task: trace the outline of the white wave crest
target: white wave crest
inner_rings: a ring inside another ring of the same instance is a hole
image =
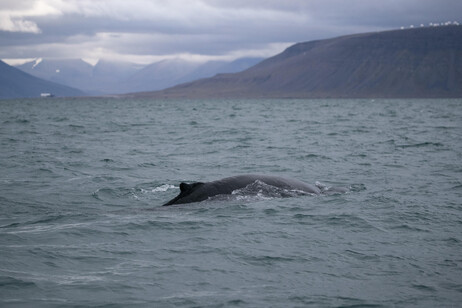
[[[160,186],[153,189],[152,188],[152,192],[164,192],[170,189],[172,189],[176,188],[176,186],[169,184],[164,184]]]

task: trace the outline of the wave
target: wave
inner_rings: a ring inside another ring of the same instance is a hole
[[[33,282],[28,281],[8,276],[0,276],[0,288],[13,288],[15,289],[20,288],[20,289],[33,287],[37,287],[37,285]]]
[[[417,148],[430,146],[433,147],[441,147],[445,145],[439,142],[420,142],[422,143],[408,144],[396,145],[397,148]]]
[[[152,191],[153,193],[158,192],[164,192],[170,189],[172,189],[179,188],[175,186],[170,184],[164,184],[159,186],[152,189]]]

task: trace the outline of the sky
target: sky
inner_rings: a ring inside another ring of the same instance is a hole
[[[462,0],[0,0],[0,59],[13,64],[36,58],[54,59],[81,58],[93,63],[100,59],[146,64],[170,58],[180,58],[197,61],[218,60],[231,60],[242,57],[268,57],[276,54],[294,43],[327,38],[348,34],[396,29],[451,21],[461,22]]]

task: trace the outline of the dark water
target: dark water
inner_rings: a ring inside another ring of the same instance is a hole
[[[98,99],[0,100],[0,307],[63,307],[67,306],[160,307],[460,307],[462,298],[462,100],[340,100],[164,101]],[[179,181],[207,181],[244,173],[282,174],[308,182],[352,187],[350,194],[280,198],[262,195],[168,207],[159,206],[177,194]]]

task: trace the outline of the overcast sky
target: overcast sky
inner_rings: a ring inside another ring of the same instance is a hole
[[[149,63],[166,58],[179,57],[196,60],[221,59],[231,59],[247,56],[272,56],[293,43],[337,36],[345,34],[396,29],[405,26],[454,21],[461,22],[462,0],[0,0],[0,59],[13,59],[48,58],[73,58],[121,60],[142,63]]]

